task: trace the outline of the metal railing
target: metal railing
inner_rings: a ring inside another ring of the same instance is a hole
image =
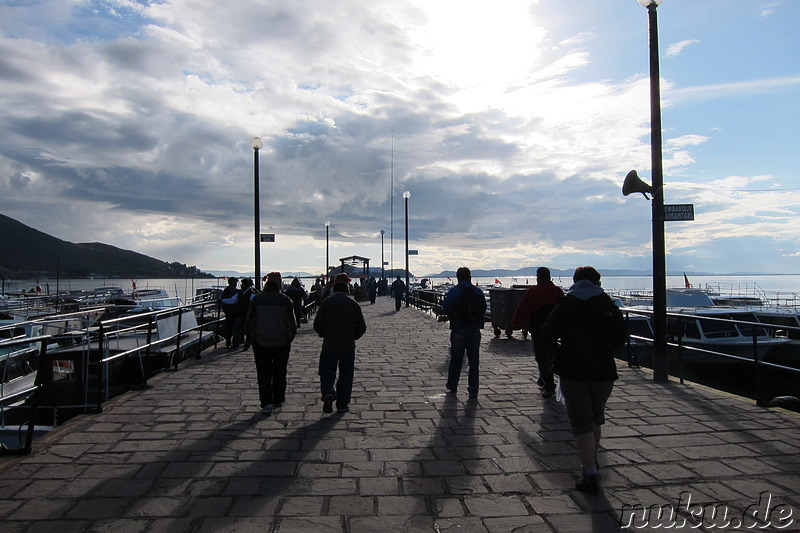
[[[690,314],[668,312],[667,345],[678,365],[677,372],[672,374],[679,378],[680,382],[684,383],[686,372],[685,363],[693,357],[732,363],[752,364],[754,380],[754,395],[757,405],[762,406],[768,405],[764,398],[763,372],[767,369],[800,375],[800,343],[787,339],[790,334],[800,335],[800,327],[739,320],[705,315],[701,316]],[[698,320],[705,322],[724,324],[749,331],[750,342],[747,355],[743,355],[700,347],[697,337],[684,336],[686,322]],[[772,344],[758,339],[766,337],[772,339],[785,339],[784,350],[795,350],[798,368],[764,360],[766,348]],[[628,346],[629,363],[633,362],[632,357],[632,341],[653,345],[653,336],[629,335]],[[653,312],[649,310],[622,308],[626,320],[630,321],[632,316],[644,316],[651,320]]]
[[[92,409],[101,411],[103,402],[110,398],[108,366],[123,359],[137,359],[141,381],[144,386],[150,376],[150,355],[166,346],[167,370],[177,370],[179,363],[190,356],[190,350],[194,350],[195,359],[199,357],[205,343],[217,345],[218,336],[209,337],[208,332],[216,332],[221,322],[219,305],[214,301],[144,312],[129,313],[135,306],[107,306],[11,324],[0,329],[35,328],[35,332],[43,335],[18,337],[1,343],[3,348],[33,343],[37,339],[46,339],[52,350],[41,350],[37,378],[40,382],[37,394],[49,397],[53,379],[53,365],[63,362],[69,375],[79,383],[80,397],[73,395],[73,401],[52,405],[54,423],[59,409]],[[101,319],[109,314],[120,314],[114,318]],[[91,385],[93,380],[97,387]]]
[[[29,417],[25,440],[23,445],[16,449],[0,448],[0,455],[11,454],[27,454],[31,451],[34,432],[40,397],[40,391],[43,386],[43,370],[44,366],[48,360],[47,353],[48,344],[52,341],[52,336],[48,335],[15,338],[5,341],[0,341],[0,349],[12,349],[18,346],[29,346],[33,344],[39,344],[39,366],[35,373],[35,378],[32,386],[16,391],[14,396],[17,397],[29,394],[33,396],[33,403],[31,407],[31,416]],[[4,416],[6,406],[2,406]],[[20,424],[20,430],[25,424]]]

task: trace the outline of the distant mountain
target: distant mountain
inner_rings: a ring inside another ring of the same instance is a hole
[[[515,270],[505,269],[500,269],[480,270],[476,269],[471,271],[473,277],[483,278],[490,277],[524,277],[535,278],[537,267],[526,267]],[[597,267],[602,276],[651,276],[653,271],[624,269],[605,269]],[[571,278],[574,273],[574,269],[564,269],[550,268],[552,277],[567,277]],[[424,277],[447,277],[456,278],[456,272],[450,270],[435,274],[429,274]],[[686,272],[690,275],[715,275],[714,273],[704,272]],[[667,272],[667,275],[681,275],[685,272]]]
[[[133,278],[159,278],[214,277],[201,271],[194,266],[188,266],[176,262],[168,263],[136,252],[125,250],[101,243],[73,243],[56,238],[29,227],[7,216],[0,214],[0,274],[8,278],[54,277],[58,274],[66,278],[81,278],[91,276]]]

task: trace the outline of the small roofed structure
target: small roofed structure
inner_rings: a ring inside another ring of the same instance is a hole
[[[365,278],[369,278],[369,265],[370,259],[363,257],[355,255],[339,259],[341,266],[341,272],[346,272],[345,266],[347,265],[353,267],[361,266],[361,272],[360,276]],[[355,271],[353,275],[358,275]]]

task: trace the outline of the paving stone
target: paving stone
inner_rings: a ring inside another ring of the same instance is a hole
[[[494,338],[487,329],[481,339],[481,386],[478,400],[445,394],[449,336],[447,324],[411,308],[395,313],[391,299],[381,297],[375,305],[363,305],[369,331],[359,341],[351,413],[326,415],[321,412],[317,367],[321,339],[306,325],[301,326],[290,356],[287,403],[271,417],[260,416],[252,352],[207,351],[200,360],[182,362],[178,371],[161,373],[149,380],[149,388],[107,401],[102,412],[82,415],[34,443],[32,455],[0,459],[0,517],[3,531],[108,532],[328,531],[355,533],[382,531],[468,532],[546,531],[551,533],[620,531],[619,516],[632,505],[673,505],[683,492],[708,505],[724,504],[740,513],[766,492],[800,516],[800,414],[758,407],[750,401],[687,384],[653,382],[651,371],[618,365],[620,378],[609,402],[600,455],[602,493],[594,497],[573,491],[580,467],[563,403],[540,398],[533,385],[536,373],[529,340]]]

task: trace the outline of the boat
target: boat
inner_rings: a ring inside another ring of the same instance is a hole
[[[800,368],[800,323],[797,311],[788,308],[782,309],[765,305],[763,300],[749,300],[750,305],[719,305],[712,292],[697,288],[667,289],[667,332],[672,354],[677,353],[676,345],[689,348],[679,352],[685,362],[708,364],[723,364],[753,359]],[[635,293],[623,299],[627,308],[634,312],[638,309],[652,310],[652,296],[645,293]]]

